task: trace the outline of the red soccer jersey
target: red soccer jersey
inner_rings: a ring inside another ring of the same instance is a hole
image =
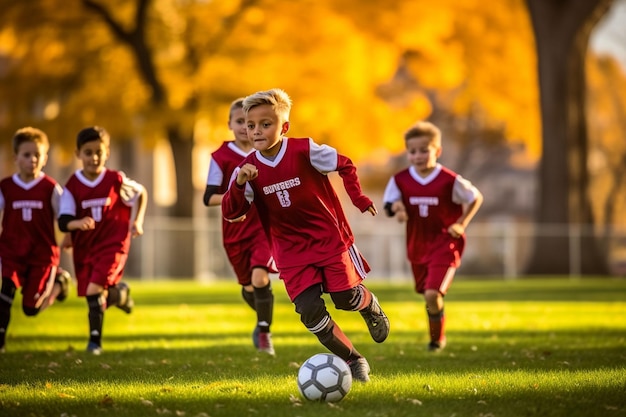
[[[30,182],[26,183],[20,180],[19,176],[16,174],[0,181],[0,208],[3,212],[2,223],[2,232],[0,236],[0,259],[15,262],[21,264],[46,265],[59,265],[60,252],[57,244],[54,225],[56,220],[60,195],[62,190],[55,180],[44,174]]]
[[[70,215],[76,218],[92,217],[96,224],[95,229],[84,231],[77,230],[71,231],[74,263],[90,263],[92,256],[119,253],[127,254],[130,246],[130,221],[132,205],[139,195],[142,189],[141,185],[125,177],[123,173],[112,170],[105,170],[96,180],[91,181],[84,177],[80,171],[71,176],[66,185],[61,201],[60,215]]]
[[[453,238],[447,231],[448,227],[457,221],[462,214],[462,204],[472,203],[476,196],[476,190],[471,183],[452,171],[438,164],[435,170],[427,178],[421,178],[412,167],[402,171],[392,177],[385,191],[384,203],[392,203],[401,198],[406,210],[408,217],[406,228],[407,255],[410,262],[418,264],[430,263],[447,264],[458,266],[463,249],[465,240],[464,235],[459,239]],[[450,248],[456,248],[460,257],[454,256],[454,251]]]
[[[207,185],[211,185],[218,186],[218,193],[222,194],[226,193],[232,173],[247,155],[247,154],[237,147],[233,141],[226,141],[212,154],[212,158],[208,176]],[[258,214],[255,206],[253,204],[246,215],[246,220],[241,222],[232,223],[222,219],[223,237],[224,246],[241,242],[265,233],[259,221]]]
[[[373,202],[362,193],[355,167],[350,160],[329,146],[315,144],[310,138],[284,138],[279,152],[273,160],[267,159],[257,151],[248,156],[241,164],[250,163],[257,167],[259,176],[242,187],[232,184],[222,203],[224,217],[231,219],[238,217],[246,212],[251,201],[256,205],[262,225],[269,233],[278,268],[311,264],[346,251],[354,243],[354,238],[338,198],[327,176],[329,172],[338,171],[343,180],[346,190],[354,205],[364,212]]]

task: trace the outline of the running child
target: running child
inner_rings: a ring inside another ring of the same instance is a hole
[[[58,300],[62,301],[66,299],[71,278],[68,273],[59,268],[60,250],[56,239],[55,226],[62,189],[55,180],[44,173],[43,169],[47,162],[49,143],[47,135],[41,130],[26,126],[15,133],[12,142],[17,172],[11,176],[0,180],[0,216],[2,220],[2,229],[0,235],[0,265],[2,280],[0,295],[0,353],[5,351],[6,336],[11,314],[11,309],[17,289],[22,288],[22,308],[25,316],[35,316]]]
[[[60,205],[59,228],[65,232],[71,232],[73,251],[73,258],[79,296],[86,297],[87,302],[90,334],[87,351],[97,355],[102,354],[102,335],[104,312],[108,307],[115,306],[130,314],[134,305],[129,286],[121,281],[130,248],[130,238],[142,235],[144,218],[147,202],[147,192],[142,185],[128,178],[121,172],[108,169],[104,166],[110,154],[110,136],[103,127],[94,126],[83,129],[78,133],[75,154],[82,164],[82,169],[77,170],[66,183]]]
[[[444,298],[453,280],[456,270],[460,265],[466,239],[465,230],[481,205],[484,198],[479,190],[470,182],[437,162],[442,153],[441,134],[440,130],[430,122],[421,121],[414,124],[404,135],[409,167],[393,176],[387,184],[384,195],[384,208],[388,216],[396,216],[399,222],[406,222],[406,235],[407,254],[414,278],[416,292],[424,296],[428,318],[430,341],[427,348],[431,351],[439,351],[446,346],[444,303]]]
[[[370,367],[365,357],[357,351],[350,340],[334,321],[327,310],[322,296],[323,292],[329,293],[337,309],[360,312],[366,322],[372,338],[379,343],[388,338],[389,322],[373,293],[362,284],[369,266],[354,244],[354,237],[337,196],[326,174],[337,171],[352,202],[361,211],[376,215],[377,211],[371,200],[362,193],[355,167],[349,159],[327,145],[319,145],[309,138],[288,138],[283,136],[289,130],[290,98],[281,88],[258,92],[245,98],[243,105],[249,137],[256,151],[247,156],[233,175],[234,179],[222,202],[222,208],[225,219],[236,219],[246,214],[253,202],[257,208],[261,222],[270,239],[280,276],[302,322],[328,350],[342,358],[349,364],[354,380],[368,382]]]
[[[254,345],[260,352],[275,355],[270,329],[272,321],[274,300],[269,273],[276,271],[268,240],[259,221],[256,209],[253,205],[243,218],[233,221],[222,220],[222,239],[224,248],[240,285],[243,299],[256,313],[256,323],[252,336]],[[223,195],[227,190],[232,173],[242,160],[254,150],[248,137],[243,109],[243,97],[231,102],[228,125],[234,136],[234,140],[225,141],[216,151],[212,153],[203,201],[206,206],[221,206]]]

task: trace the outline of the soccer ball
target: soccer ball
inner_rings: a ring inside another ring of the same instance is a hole
[[[320,353],[311,357],[304,362],[299,369],[297,381],[298,388],[302,396],[309,400],[314,401],[337,402],[344,398],[350,390],[352,385],[352,377],[350,369],[347,363],[339,357],[333,354],[325,353]]]

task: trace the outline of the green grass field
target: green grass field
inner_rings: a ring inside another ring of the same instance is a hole
[[[131,282],[137,307],[130,316],[115,308],[106,311],[102,356],[92,356],[84,352],[88,335],[86,301],[75,296],[75,287],[69,299],[30,319],[22,314],[19,296],[13,308],[5,354],[0,355],[0,416],[99,417],[183,416],[187,417],[254,416],[290,417],[327,416],[347,417],[460,416],[492,417],[505,416],[626,416],[626,280],[592,279],[532,279],[513,281],[471,281],[458,278],[446,300],[448,347],[437,355],[426,351],[426,316],[423,302],[408,284],[370,283],[391,321],[391,334],[384,344],[373,343],[359,314],[336,311],[329,302],[329,311],[372,365],[371,384],[354,383],[346,399],[336,404],[312,403],[300,398],[295,382],[299,364],[312,355],[326,350],[302,326],[279,281],[274,283],[276,302],[273,332],[277,355],[274,359],[257,353],[252,346],[250,335],[254,325],[254,313],[245,305],[234,282],[204,285],[193,282]]]

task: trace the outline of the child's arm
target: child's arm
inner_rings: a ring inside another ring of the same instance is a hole
[[[147,204],[148,199],[147,190],[142,185],[141,189],[142,188],[133,207],[133,219],[131,225],[131,236],[136,237],[143,235],[143,226]]]
[[[203,197],[203,202],[205,206],[216,206],[221,204],[224,195],[219,193],[219,187],[214,185],[207,185]]]
[[[59,228],[64,233],[70,232],[76,230],[86,231],[87,230],[93,230],[96,224],[94,219],[88,216],[78,219],[71,215],[61,214],[58,220]]]
[[[406,212],[406,208],[402,200],[402,194],[395,181],[395,177],[392,177],[389,181],[385,189],[383,198],[384,204],[384,210],[388,217],[393,217],[395,216],[398,222],[404,222],[408,220],[408,216]]]
[[[470,222],[477,212],[482,204],[483,200],[483,196],[477,189],[475,192],[475,199],[470,203],[463,206],[463,213],[456,222],[448,227],[448,233],[454,237],[457,238],[464,234],[466,229]]]
[[[222,198],[222,215],[227,221],[234,222],[245,219],[245,215],[249,210],[251,202],[246,195],[247,182],[254,179],[258,176],[258,170],[254,165],[247,163],[235,171],[229,188]],[[250,199],[254,198],[251,195]]]

